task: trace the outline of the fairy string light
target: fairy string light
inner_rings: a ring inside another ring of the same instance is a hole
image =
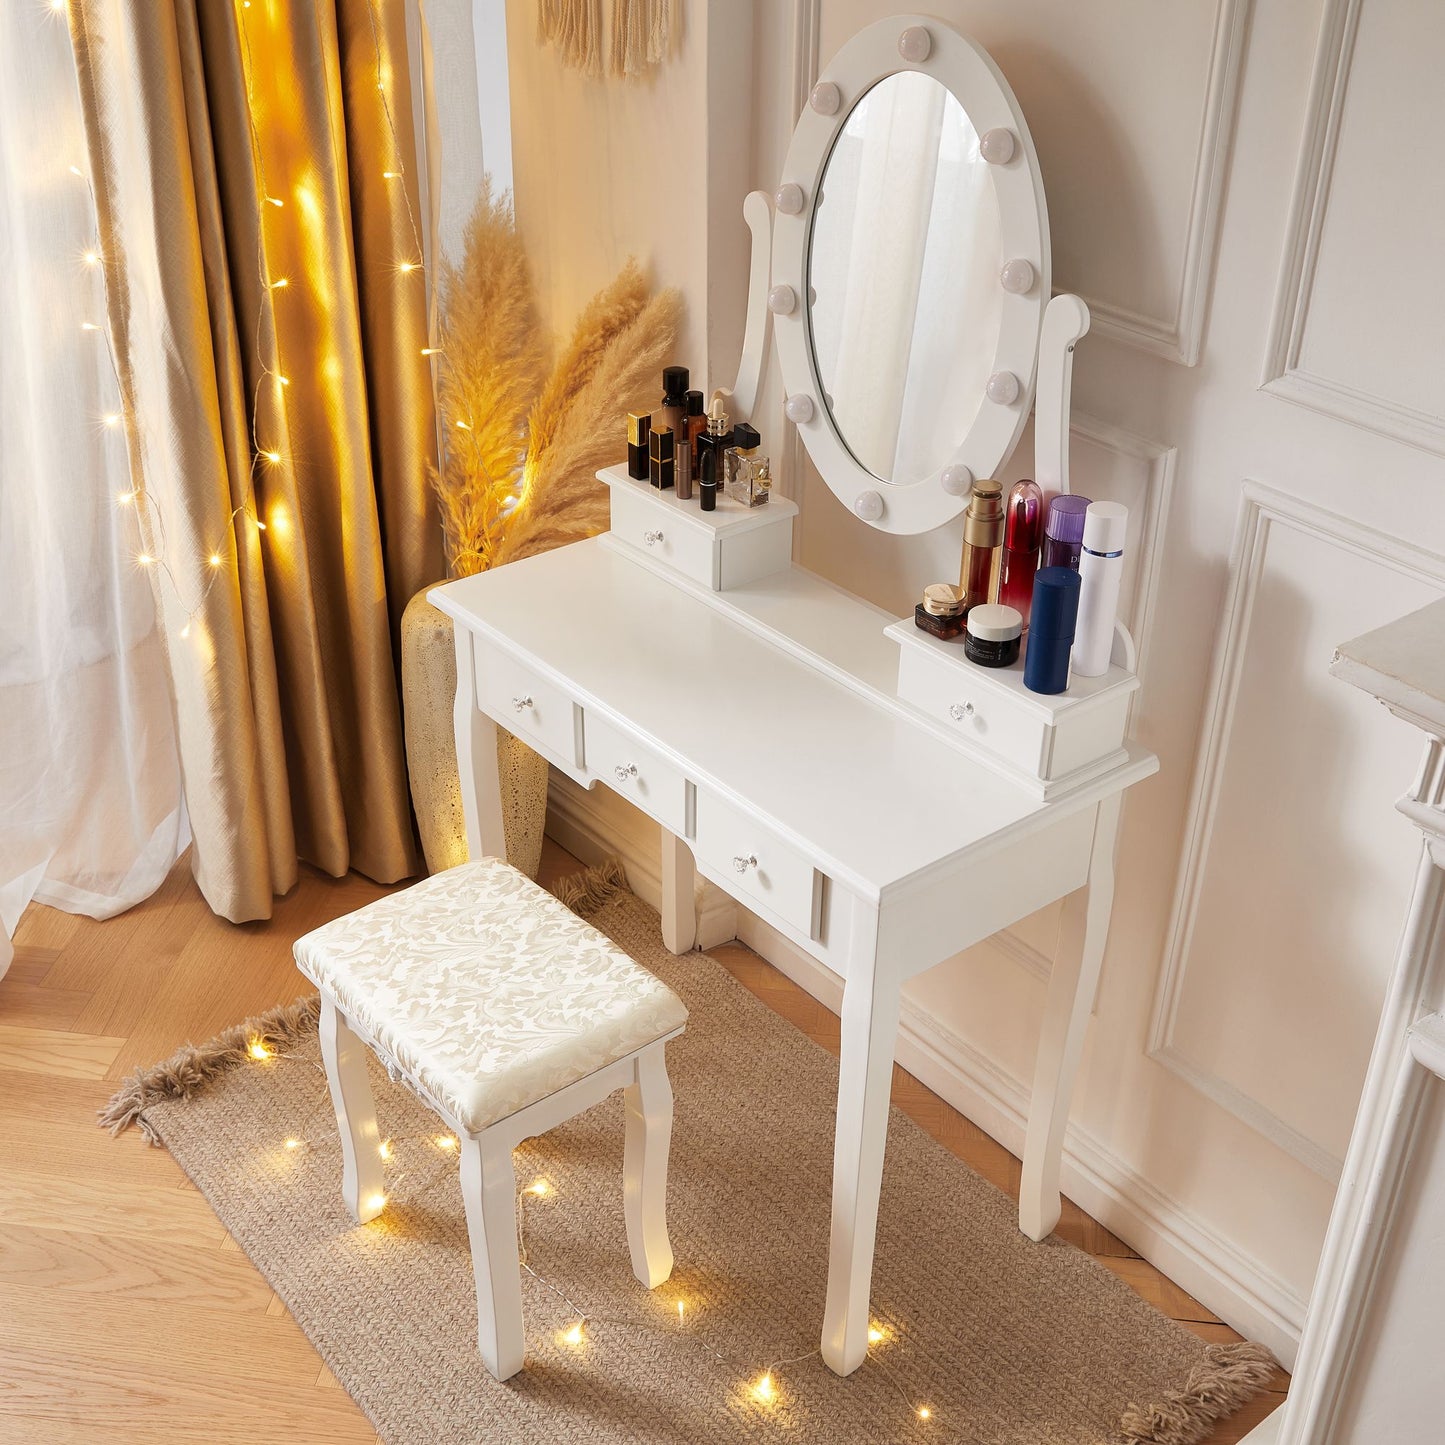
[[[818,1346],[798,1354],[769,1357],[762,1366],[721,1350],[688,1319],[686,1300],[675,1298],[676,1324],[666,1326],[589,1309],[533,1264],[529,1242],[529,1213],[558,1197],[556,1186],[540,1171],[516,1191],[519,1267],[564,1307],[564,1322],[554,1329],[558,1344],[574,1350],[587,1344],[591,1327],[599,1326],[670,1340],[697,1349],[728,1371],[735,1399],[768,1411],[784,1403],[786,1395],[783,1370],[821,1356]],[[376,1148],[388,1175],[385,1190],[365,1203],[376,1210],[397,1199],[403,1182],[419,1174],[414,1190],[425,1194],[443,1170],[451,1173],[459,1142],[455,1134],[417,1134],[383,1138]],[[866,1364],[878,1370],[921,1427],[927,1427],[927,1439],[959,1438],[945,1425],[941,1427],[932,1406],[913,1394],[879,1352],[899,1335],[896,1325],[869,1323]],[[269,1066],[276,1063],[300,1064],[325,1075],[324,1065],[306,1050],[281,1050],[258,1034],[246,1041],[246,1055],[253,1065]],[[310,1149],[309,1130],[323,1110],[335,1125],[328,1093],[319,1090],[317,1100],[302,1122],[299,1133],[279,1141],[282,1157]],[[523,1145],[513,1156],[530,1173],[539,1163]],[[425,1165],[418,1165],[413,1158],[417,1147],[425,1147]],[[328,1142],[336,1138],[335,1127],[323,1131]]]
[[[260,534],[268,531],[259,496],[260,484],[272,469],[286,464],[290,430],[286,396],[292,382],[282,365],[275,304],[292,285],[291,277],[270,275],[265,232],[267,217],[286,209],[285,199],[271,190],[259,127],[251,0],[238,0],[235,12],[242,47],[249,137],[257,188],[256,268],[258,293],[255,350],[258,371],[250,411],[251,461],[240,502],[225,515],[224,535],[198,549],[196,573],[203,580],[199,588],[183,585],[173,565],[163,509],[147,484],[140,459],[144,454],[143,420],[125,383],[111,327],[111,258],[116,252],[101,235],[103,214],[90,173],[74,163],[66,169],[87,187],[97,238],[80,253],[81,263],[99,279],[102,320],[83,320],[81,330],[104,341],[121,408],[98,417],[99,425],[125,436],[131,459],[131,484],[116,496],[116,504],[131,513],[136,531],[133,556],[137,566],[156,573],[170,588],[184,619],[178,635],[188,638],[214,587],[226,576],[235,576],[234,525],[245,515]],[[412,250],[396,260],[392,268],[399,277],[428,279],[424,251],[406,180],[405,161],[387,88],[378,0],[367,0],[375,58],[375,83],[393,155],[385,179],[399,181]],[[45,14],[76,27],[84,25],[83,0],[46,0]],[[429,316],[422,358],[441,355]]]

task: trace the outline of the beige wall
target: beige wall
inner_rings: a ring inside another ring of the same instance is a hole
[[[1438,282],[1438,237],[1445,232],[1445,182],[1424,138],[1445,133],[1445,100],[1427,60],[1445,47],[1445,9],[1396,0],[1123,0],[1102,10],[1064,0],[936,0],[930,9],[987,45],[1020,95],[1042,159],[1052,220],[1056,284],[1089,298],[1095,326],[1075,357],[1074,488],[1128,502],[1139,521],[1125,600],[1146,652],[1137,728],[1164,766],[1125,806],[1118,903],[1068,1154],[1067,1190],[1227,1318],[1289,1356],[1301,1321],[1411,874],[1415,835],[1390,809],[1414,769],[1410,730],[1324,675],[1332,645],[1445,591],[1445,290]],[[517,203],[554,324],[561,328],[630,251],[684,289],[690,307],[684,359],[730,381],[743,317],[743,192],[776,185],[797,100],[816,69],[858,27],[891,11],[879,0],[686,0],[682,53],[649,87],[582,80],[531,44],[531,4],[510,0]],[[900,1047],[903,1058],[1004,1141],[1017,1148],[1055,919],[1050,913],[918,979]],[[805,467],[783,477],[802,504],[801,560],[902,613],[924,583],[957,570],[958,525],[921,538],[886,538],[857,522]],[[789,459],[774,380],[759,414],[768,450]],[[652,838],[613,808],[608,824],[644,853]],[[1007,475],[1030,469],[1027,436]],[[777,746],[803,746],[779,718]]]

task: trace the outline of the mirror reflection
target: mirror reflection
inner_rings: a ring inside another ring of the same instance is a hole
[[[886,77],[864,94],[844,124],[824,169],[809,245],[810,330],[819,377],[838,432],[857,461],[881,481],[907,485],[934,475],[951,460],[976,418],[997,348],[1002,296],[998,273],[1002,264],[997,197],[973,124],[951,91],[931,76],[910,70]]]

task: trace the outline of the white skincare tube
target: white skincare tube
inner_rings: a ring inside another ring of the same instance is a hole
[[[1071,656],[1073,674],[1086,677],[1101,676],[1107,671],[1111,656],[1123,564],[1123,558],[1129,510],[1119,503],[1093,502],[1086,509],[1079,568],[1081,589],[1076,630]]]

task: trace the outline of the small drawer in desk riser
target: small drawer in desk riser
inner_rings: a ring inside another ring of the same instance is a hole
[[[1067,693],[1049,697],[1028,692],[1021,684],[1022,666],[988,670],[964,659],[961,643],[924,639],[911,624],[888,629],[900,646],[897,694],[936,722],[1017,773],[1052,790],[1122,756],[1130,699],[1138,684],[1136,676],[1114,666],[1103,679],[1075,679]]]
[[[744,586],[791,566],[793,504],[781,498],[752,510],[724,497],[714,513],[702,513],[696,500],[681,503],[672,491],[657,491],[611,472],[603,472],[611,489],[610,534],[643,556],[717,592]]]
[[[485,638],[474,634],[473,653],[477,694],[481,707],[507,730],[571,772],[583,763],[581,709],[564,691],[539,676],[534,670]]]

